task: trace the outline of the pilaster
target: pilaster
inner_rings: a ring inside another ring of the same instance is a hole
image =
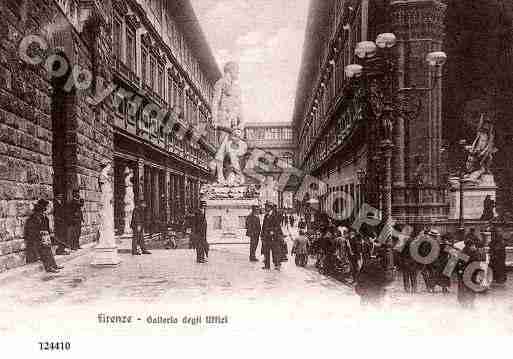
[[[433,205],[426,215],[438,216],[442,214],[442,208],[445,201],[441,193],[440,171],[441,159],[440,152],[442,141],[442,100],[441,71],[438,67],[435,74],[425,60],[428,53],[441,50],[444,37],[444,22],[446,5],[438,0],[397,0],[390,3],[392,30],[398,38],[397,49],[398,53],[397,72],[401,105],[407,114],[412,109],[411,115],[397,120],[394,134],[396,147],[392,166],[394,170],[393,181],[398,188],[394,202],[404,208],[405,202],[406,186],[414,180],[414,173],[418,166],[414,160],[420,157],[424,159],[424,175],[426,188],[423,192],[423,201]]]

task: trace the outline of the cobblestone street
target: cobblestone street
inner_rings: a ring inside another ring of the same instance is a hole
[[[472,313],[460,311],[456,304],[454,284],[451,295],[421,293],[414,297],[403,294],[398,280],[389,288],[385,309],[378,312],[360,307],[359,300],[351,288],[318,274],[311,263],[309,268],[297,268],[291,260],[283,265],[282,271],[262,271],[262,263],[249,263],[246,245],[212,246],[208,264],[196,264],[193,250],[154,250],[152,255],[134,257],[128,254],[121,254],[123,262],[115,268],[97,268],[90,266],[92,253],[88,253],[66,263],[60,274],[50,275],[41,272],[0,280],[2,299],[0,305],[0,330],[11,334],[40,332],[46,327],[52,328],[52,335],[59,327],[63,334],[130,334],[141,331],[147,334],[193,334],[211,329],[212,324],[189,325],[182,322],[184,316],[190,317],[212,315],[228,316],[228,324],[216,325],[217,329],[243,331],[272,325],[274,331],[282,325],[307,330],[322,327],[351,332],[387,329],[409,334],[513,333],[511,289],[478,297],[478,311]],[[98,323],[99,313],[133,316],[132,323],[114,324]],[[147,324],[148,316],[177,317],[178,324]],[[371,320],[372,326],[362,325]]]

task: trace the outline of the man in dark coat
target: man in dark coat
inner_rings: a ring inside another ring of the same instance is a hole
[[[27,261],[30,262],[37,260],[39,258],[42,262],[45,270],[50,273],[56,273],[64,267],[57,265],[51,247],[50,233],[49,220],[45,213],[49,204],[49,202],[41,198],[36,204],[32,214],[28,219],[25,226],[25,238],[27,242]]]
[[[146,209],[146,204],[142,199],[137,205],[132,213],[131,226],[133,234],[132,245],[132,255],[151,254],[145,247],[144,236],[145,215]],[[141,252],[137,248],[139,245]]]
[[[446,275],[444,271],[450,260],[450,255],[446,250],[451,246],[450,241],[450,236],[447,234],[440,237],[440,251],[439,255],[433,264],[434,271],[435,275],[435,284],[440,286],[442,288],[442,292],[445,294],[449,293],[449,288],[451,285],[451,280],[450,276]]]
[[[457,266],[458,286],[458,290],[457,297],[458,301],[463,308],[469,309],[473,309],[476,293],[469,283],[466,282],[465,271],[470,264],[481,261],[481,257],[477,248],[476,241],[466,240],[465,245],[462,251],[464,255],[468,256],[468,260],[466,262],[460,261]],[[477,273],[473,273],[470,279],[475,285],[476,283]]]
[[[372,258],[364,264],[358,276],[355,288],[356,293],[360,296],[362,305],[371,305],[377,307],[381,307],[385,294],[387,282],[385,271],[380,260],[377,258]]]
[[[418,275],[419,265],[415,259],[411,255],[411,245],[413,240],[410,236],[406,241],[404,245],[400,254],[400,265],[402,273],[404,289],[406,293],[411,293],[413,294],[417,292],[417,279]]]
[[[282,233],[280,223],[280,219],[274,210],[272,205],[266,204],[265,208],[266,212],[263,221],[261,233],[262,243],[265,258],[263,270],[270,269],[270,258],[272,253],[273,262],[276,270],[280,270],[281,264],[281,257],[282,253],[281,242]]]
[[[193,225],[191,235],[193,245],[196,250],[197,257],[196,259],[197,263],[207,263],[207,259],[204,257],[208,255],[208,244],[206,236],[207,230],[207,224],[206,220],[205,215],[201,209],[198,209],[193,219]]]
[[[67,248],[71,248],[68,235],[69,215],[67,207],[64,202],[64,196],[62,193],[58,193],[55,197],[54,204],[54,217],[55,233],[55,237],[57,244],[56,255],[69,255],[69,251],[70,250],[66,251]]]
[[[506,265],[506,247],[503,235],[504,234],[502,228],[498,228],[494,227],[492,230],[492,237],[489,245],[490,259],[490,266],[492,270],[494,283],[499,285],[503,285],[507,282]]]
[[[486,195],[483,205],[483,211],[482,215],[480,219],[483,220],[488,221],[493,219],[494,215],[494,211],[495,203],[492,199],[490,195]]]
[[[258,206],[253,206],[252,211],[246,219],[246,234],[250,239],[250,253],[249,260],[252,262],[257,262],[258,260],[255,255],[256,249],[258,245],[259,238],[261,230],[260,220],[258,216]]]
[[[471,242],[475,243],[478,248],[480,244],[479,242],[480,242],[479,238],[476,233],[476,229],[474,228],[470,228],[469,232],[465,237],[465,241]]]
[[[68,228],[69,232],[70,245],[72,250],[76,250],[81,249],[80,245],[81,225],[82,227],[83,217],[82,208],[84,204],[84,200],[80,198],[79,190],[73,190],[73,197],[69,205],[69,224]]]

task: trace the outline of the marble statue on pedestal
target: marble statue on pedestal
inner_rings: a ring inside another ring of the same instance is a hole
[[[217,183],[203,185],[200,191],[201,197],[205,202],[205,213],[207,220],[207,236],[211,244],[228,243],[245,243],[247,239],[242,223],[242,219],[249,215],[253,206],[257,205],[257,199],[258,193],[253,185],[246,183],[241,166],[241,157],[246,154],[248,147],[243,138],[244,123],[242,114],[241,93],[238,81],[238,65],[234,62],[228,62],[224,68],[224,76],[215,84],[212,108],[213,122],[217,132],[219,146],[216,152],[215,159],[211,164],[211,170],[216,171]],[[229,166],[224,163],[228,158]]]
[[[112,168],[111,164],[109,162],[102,170],[99,177],[99,183],[101,194],[100,226],[100,245],[111,246],[115,246],[114,235],[114,222],[113,207],[112,203],[113,199],[113,192],[111,176]]]
[[[476,137],[472,145],[469,150],[469,155],[466,164],[467,175],[465,177],[465,181],[472,182],[478,182],[484,174],[488,174],[490,172],[490,168],[494,153],[498,151],[495,145],[495,134],[493,125],[490,119],[486,118],[482,115],[479,124]]]
[[[212,107],[213,124],[218,132],[218,138],[220,146],[215,157],[215,169],[217,176],[217,184],[224,185],[236,186],[244,183],[244,177],[241,170],[240,162],[240,158],[247,150],[247,146],[242,139],[244,127],[242,111],[241,90],[238,82],[239,72],[238,64],[234,62],[228,62],[224,68],[224,75],[221,79],[217,81],[214,87],[214,97]],[[231,168],[224,168],[224,161],[227,156],[230,160]]]
[[[95,250],[95,256],[92,265],[116,265],[120,263],[117,251],[114,230],[113,190],[112,181],[112,165],[110,162],[103,166],[98,179],[99,187],[101,193],[100,198],[99,225],[99,242]]]
[[[125,184],[124,209],[124,228],[123,235],[132,235],[132,230],[130,224],[131,219],[133,211],[135,207],[134,199],[133,178],[133,171],[128,167],[126,167],[124,172]]]

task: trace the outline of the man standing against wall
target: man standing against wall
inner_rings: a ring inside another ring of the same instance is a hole
[[[250,239],[250,255],[249,260],[252,262],[259,262],[255,255],[256,249],[258,245],[259,238],[261,230],[260,220],[258,216],[258,206],[253,206],[250,215],[246,219],[246,234]]]
[[[54,204],[54,214],[55,236],[57,243],[56,255],[69,255],[69,248],[71,248],[69,235],[68,228],[70,220],[68,211],[64,201],[64,196],[62,193],[58,193],[55,197]]]
[[[69,234],[70,245],[72,250],[76,250],[80,249],[80,241],[81,229],[83,218],[82,208],[84,204],[84,200],[80,198],[79,190],[73,190],[73,197],[70,203],[69,208],[70,213]]]

